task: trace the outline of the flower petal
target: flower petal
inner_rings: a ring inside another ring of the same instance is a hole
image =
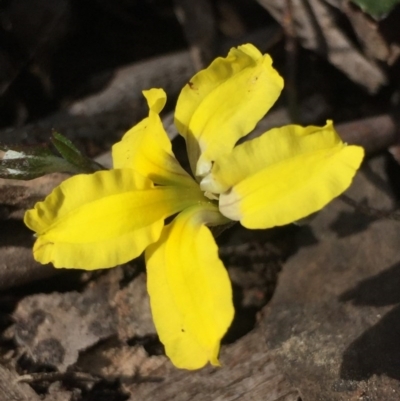
[[[189,208],[179,214],[172,223],[165,227],[158,242],[148,247],[146,252],[148,283],[153,319],[161,341],[165,345],[166,353],[176,367],[188,369],[197,369],[202,367],[209,361],[214,365],[219,365],[218,358],[220,342],[231,323],[234,315],[231,286],[227,272],[219,258],[217,246],[210,231],[203,223],[224,223],[225,219],[212,204]]]
[[[149,108],[149,116],[128,131],[124,136],[121,141],[115,144],[112,149],[114,168],[131,168],[143,175],[149,178],[155,183],[161,185],[169,185],[173,184],[178,185],[193,186],[197,184],[180,165],[173,154],[171,143],[165,131],[158,113],[162,110],[166,101],[166,93],[161,89],[152,89],[144,92],[143,93],[147,100]]]
[[[167,216],[174,214],[191,205],[199,203],[198,194],[181,187],[152,187],[151,181],[129,169],[103,171],[90,175],[77,175],[65,181],[58,187],[42,202],[36,203],[35,208],[26,212],[24,221],[27,226],[37,232],[38,238],[34,246],[34,258],[41,263],[53,263],[55,267],[79,268],[86,269],[108,268],[135,258],[150,244],[158,239]]]
[[[178,99],[175,116],[175,123],[180,134],[185,137],[192,171],[198,176],[203,176],[208,173],[211,167],[211,163],[219,155],[230,152],[238,139],[249,133],[275,102],[283,87],[283,80],[272,66],[272,58],[268,55],[262,55],[251,43],[231,49],[227,57],[215,59],[208,68],[197,73],[183,89]]]
[[[239,220],[246,228],[267,228],[286,224],[305,217],[319,210],[349,187],[354,176],[362,161],[364,153],[363,148],[356,146],[345,146],[329,121],[325,127],[302,127],[293,125],[271,130],[260,137],[236,147],[231,155],[222,158],[214,164],[213,173],[202,182],[202,188],[216,192],[223,192],[220,196],[220,212],[232,220]]]

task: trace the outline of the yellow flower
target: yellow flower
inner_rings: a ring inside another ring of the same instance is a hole
[[[324,127],[302,127],[294,125],[273,129],[259,137],[235,147],[236,142],[251,131],[278,98],[283,86],[283,80],[273,68],[271,57],[260,53],[254,46],[247,44],[231,50],[226,58],[218,58],[206,69],[196,74],[182,90],[176,107],[175,124],[180,134],[185,138],[193,177],[182,168],[173,155],[170,143],[159,116],[167,97],[162,89],[154,89],[144,92],[149,108],[149,116],[128,131],[112,150],[114,169],[69,178],[25,215],[25,224],[38,234],[33,250],[35,259],[42,263],[53,263],[55,267],[92,269],[109,268],[126,262],[145,252],[148,275],[148,289],[155,326],[168,356],[177,367],[189,369],[200,368],[208,362],[217,366],[220,342],[231,323],[234,313],[231,288],[227,273],[219,257],[216,244],[208,227],[238,220],[247,228],[267,228],[293,222],[319,210],[348,187],[363,158],[363,148],[343,144],[329,121]],[[167,226],[163,222],[170,216],[176,216]]]

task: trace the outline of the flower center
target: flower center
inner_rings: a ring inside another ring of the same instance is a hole
[[[207,191],[204,191],[204,196],[211,200],[219,200],[219,194],[215,194],[211,192]]]

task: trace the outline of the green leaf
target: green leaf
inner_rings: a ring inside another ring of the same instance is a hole
[[[4,152],[0,164],[0,178],[28,180],[33,179],[48,174],[56,172],[62,172],[75,174],[82,173],[91,173],[100,170],[104,170],[104,167],[86,157],[66,138],[58,133],[54,133],[51,141],[62,157],[57,156],[46,146],[24,146],[18,145],[12,146],[8,146],[0,144],[0,151]]]
[[[5,152],[2,159],[0,162],[0,178],[28,180],[52,173],[57,172],[67,172],[76,173],[80,172],[75,167],[65,160],[52,154],[52,153],[48,148],[40,147],[24,147],[22,146],[8,147],[0,145],[0,150]]]
[[[79,169],[80,172],[86,173],[90,173],[104,169],[104,167],[83,155],[73,144],[72,142],[65,137],[59,133],[53,132],[52,136],[51,141],[58,151],[63,158],[71,164]]]
[[[352,2],[360,7],[363,11],[367,13],[371,16],[377,19],[383,18],[390,13],[390,12],[396,5],[400,3],[400,0],[352,0]]]

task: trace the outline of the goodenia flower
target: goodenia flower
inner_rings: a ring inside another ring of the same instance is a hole
[[[135,258],[145,251],[151,307],[155,326],[168,356],[178,368],[197,369],[209,362],[217,366],[220,343],[234,316],[231,287],[227,272],[218,256],[218,249],[209,227],[235,221],[250,229],[268,228],[293,222],[319,210],[348,187],[363,158],[363,148],[343,144],[330,122],[323,127],[290,125],[268,131],[260,137],[236,146],[236,142],[251,131],[278,98],[283,86],[283,80],[273,68],[270,56],[261,54],[254,46],[247,44],[231,50],[226,58],[218,58],[206,69],[196,74],[183,89],[178,100],[175,115],[175,126],[186,141],[192,174],[187,173],[174,157],[170,143],[159,116],[166,102],[166,95],[160,88],[143,92],[149,107],[149,116],[132,128],[112,149],[114,169],[69,178],[25,215],[25,224],[38,235],[33,250],[35,259],[42,263],[52,263],[56,267],[91,269],[110,268]],[[172,216],[173,220],[165,225],[165,219]]]

